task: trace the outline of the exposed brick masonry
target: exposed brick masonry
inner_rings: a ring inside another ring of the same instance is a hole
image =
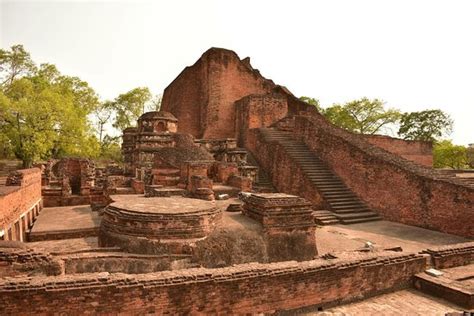
[[[29,278],[0,281],[0,292],[3,302],[0,306],[0,314],[43,313],[53,311],[57,313],[132,313],[139,314],[154,313],[187,314],[191,313],[234,314],[269,312],[299,308],[304,306],[346,302],[371,295],[409,286],[412,276],[425,268],[426,259],[418,254],[371,257],[353,261],[337,260],[332,261],[320,260],[301,262],[285,262],[273,264],[247,264],[218,269],[189,269],[181,271],[170,271],[138,275],[108,274],[91,274],[50,278]],[[55,299],[50,299],[53,292]]]
[[[342,178],[347,186],[387,219],[411,225],[418,226],[467,237],[474,237],[474,225],[469,225],[474,215],[474,188],[470,187],[455,179],[448,179],[441,173],[408,161],[377,147],[371,145],[358,135],[352,134],[329,124],[318,112],[308,115],[296,117],[295,137],[302,138],[311,150],[330,166],[337,175]]]
[[[399,155],[404,158],[415,162],[428,167],[432,167],[433,165],[432,142],[422,141],[416,141],[399,139],[387,136],[381,135],[364,135],[367,141],[388,151],[395,154]]]
[[[191,134],[197,138],[236,138],[235,123],[235,115],[234,102],[250,94],[264,94],[269,92],[276,86],[273,82],[262,77],[258,71],[252,68],[248,59],[240,60],[235,52],[223,49],[211,48],[193,65],[184,69],[180,74],[164,91],[162,105],[162,110],[170,112],[179,120],[180,124],[179,128],[181,132]]]
[[[24,240],[26,231],[32,224],[42,207],[41,190],[41,171],[36,167],[31,169],[19,170],[11,174],[7,180],[7,186],[0,186],[0,239],[11,240]]]

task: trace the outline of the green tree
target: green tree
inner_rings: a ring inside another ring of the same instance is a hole
[[[103,159],[116,162],[118,163],[122,162],[122,156],[120,142],[119,144],[120,137],[112,137],[108,135],[107,134],[104,138],[101,148],[101,153],[100,157]]]
[[[349,102],[343,105],[337,104],[322,110],[322,114],[330,121],[334,124],[338,126],[357,133],[366,134],[374,134],[379,132],[384,128],[391,124],[398,122],[401,114],[397,109],[384,109],[384,102],[378,99],[371,100],[365,97],[360,99]]]
[[[467,154],[468,164],[470,168],[474,169],[474,144],[470,144],[468,148],[467,149]]]
[[[13,81],[17,78],[24,75],[28,75],[34,72],[35,68],[34,62],[33,62],[29,53],[24,49],[22,45],[14,45],[8,50],[0,49],[0,87],[4,89],[12,85]]]
[[[305,96],[301,96],[299,99],[311,105],[315,106],[318,111],[321,112],[321,108],[320,103],[318,99]]]
[[[83,81],[76,77],[63,76],[54,65],[46,64],[37,67],[32,63],[28,53],[19,45],[11,47],[11,51],[2,50],[0,56],[0,65],[2,65],[0,76],[4,79],[0,88],[0,131],[8,140],[16,157],[23,161],[23,167],[29,167],[36,160],[70,155],[85,156],[95,156],[99,151],[98,141],[93,134],[94,133],[87,116],[98,106],[98,99],[94,91]]]
[[[162,102],[162,94],[158,94],[154,96],[149,103],[150,104],[149,109],[151,111],[160,111]]]
[[[454,145],[451,141],[447,140],[443,140],[435,144],[433,149],[434,167],[437,168],[441,168],[448,167],[454,169],[461,169],[466,167],[468,162],[467,153],[467,148],[463,146],[459,145]]]
[[[131,90],[128,92],[119,95],[112,103],[113,110],[115,111],[115,118],[113,123],[113,127],[122,130],[128,127],[135,125],[137,120],[145,111],[147,103],[151,100],[152,96],[148,88],[144,87],[140,87]]]
[[[110,120],[113,114],[113,108],[114,106],[112,101],[106,101],[102,103],[95,109],[94,114],[97,124],[97,128],[99,135],[99,143],[102,145],[104,137],[106,136],[105,133],[105,126]]]
[[[404,113],[401,118],[399,132],[398,130],[398,135],[407,140],[412,140],[433,141],[438,140],[445,135],[451,133],[452,129],[453,123],[449,115],[440,110],[434,109],[436,110],[427,110],[418,112]]]

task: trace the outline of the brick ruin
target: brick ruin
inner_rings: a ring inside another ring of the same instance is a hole
[[[164,91],[161,111],[143,113],[134,126],[124,129],[122,139],[123,166],[96,167],[92,159],[72,158],[50,161],[40,167],[13,172],[0,189],[0,282],[0,314],[50,313],[139,314],[215,314],[296,313],[307,309],[316,310],[407,288],[414,288],[434,296],[448,297],[451,302],[472,310],[474,293],[468,282],[474,261],[474,216],[474,185],[456,174],[432,169],[431,143],[406,141],[385,136],[356,135],[331,125],[314,107],[299,100],[287,89],[265,78],[251,66],[249,57],[241,60],[233,51],[211,48],[193,65],[184,69]],[[465,243],[407,251],[399,247],[371,247],[353,250],[322,252],[328,239],[318,239],[318,232],[323,226],[348,227],[355,223],[370,225],[383,219],[464,237]],[[98,225],[91,227],[58,228],[41,232],[45,241],[30,243],[42,215],[52,211],[55,217],[67,216],[71,210],[74,217],[81,212],[98,220]],[[441,269],[445,274],[443,278],[429,277],[425,272],[428,268]]]
[[[93,161],[89,159],[77,158],[66,158],[58,160],[49,160],[43,167],[42,180],[41,178],[43,202],[46,207],[58,206],[75,205],[90,204],[91,189],[95,186],[95,180],[96,174],[95,165]]]
[[[211,48],[195,64],[187,68],[165,89],[162,108],[188,123],[182,128],[193,136],[214,138],[233,137],[237,140],[237,145],[244,148],[256,159],[260,169],[267,173],[278,191],[302,196],[312,202],[319,213],[317,217],[318,223],[351,223],[376,220],[381,218],[472,238],[474,234],[474,225],[464,225],[472,220],[474,199],[474,186],[469,181],[432,168],[431,144],[424,142],[409,142],[385,136],[368,136],[354,134],[332,125],[312,106],[299,100],[286,89],[261,76],[258,70],[252,68],[248,59],[241,60],[234,52],[223,49]],[[190,113],[200,113],[192,118]]]

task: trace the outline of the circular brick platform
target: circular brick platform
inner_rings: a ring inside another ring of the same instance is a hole
[[[127,251],[141,253],[162,253],[179,254],[188,253],[192,243],[209,235],[221,221],[222,213],[214,202],[181,197],[163,198],[146,198],[142,196],[128,196],[124,198],[119,198],[105,209],[100,229],[99,242],[101,246],[118,246]]]

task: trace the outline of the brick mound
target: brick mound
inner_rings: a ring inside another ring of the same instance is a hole
[[[124,199],[120,199],[105,208],[99,236],[99,242],[101,246],[118,246],[130,252],[158,254],[166,253],[176,254],[189,253],[190,244],[209,235],[221,221],[222,211],[212,202],[181,197],[165,198],[146,198],[142,196],[131,196]]]

